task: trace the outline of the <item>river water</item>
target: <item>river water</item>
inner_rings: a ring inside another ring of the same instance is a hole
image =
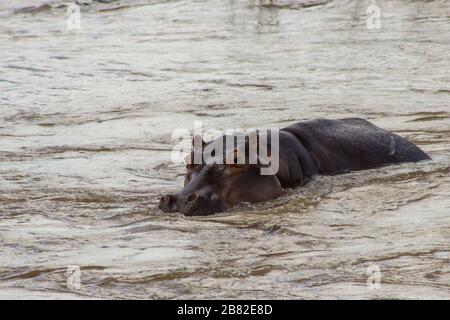
[[[377,0],[381,13],[381,29],[368,29],[366,11],[371,1],[282,1],[274,3],[244,0],[176,1],[116,1],[81,5],[81,30],[67,30],[67,10],[60,0],[41,6],[40,0],[0,1],[0,298],[266,298],[363,299],[382,298],[450,298],[450,1]],[[349,116],[363,118],[414,141],[434,159],[428,162],[391,166],[330,177],[319,177],[306,187],[290,190],[280,199],[256,205],[242,204],[225,213],[207,217],[187,217],[159,212],[157,205],[160,193],[177,191],[182,185],[184,166],[170,161],[173,129],[193,129],[194,121],[201,120],[205,129],[270,127],[280,128],[300,120],[322,117],[337,118]],[[68,268],[80,268],[80,286],[67,285]],[[372,275],[381,279],[379,287]]]

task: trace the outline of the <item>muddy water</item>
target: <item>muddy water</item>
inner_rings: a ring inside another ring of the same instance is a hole
[[[0,298],[416,298],[450,298],[450,10],[449,1],[378,1],[382,13],[381,30],[366,29],[367,1],[286,1],[271,5],[243,0],[179,1],[115,1],[82,6],[81,30],[66,30],[66,8],[57,1],[39,7],[40,0],[1,1],[0,58]],[[171,134],[175,128],[193,129],[194,120],[202,120],[205,128],[283,127],[298,120],[320,117],[335,117],[360,116],[410,139],[431,155],[434,161],[417,164],[398,165],[332,177],[319,177],[307,187],[289,191],[281,199],[254,206],[243,204],[226,213],[208,217],[188,218],[156,210],[158,195],[181,188],[184,166],[170,162]],[[67,288],[68,266],[80,266],[81,288]],[[381,270],[381,288],[370,289],[367,284],[369,267]]]

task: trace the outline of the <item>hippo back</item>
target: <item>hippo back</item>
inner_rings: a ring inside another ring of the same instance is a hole
[[[339,120],[319,119],[297,123],[281,130],[291,133],[301,142],[316,162],[319,173],[324,174],[334,174],[346,171],[367,169],[389,164],[407,162],[415,162],[430,159],[425,153],[412,143],[397,135],[377,127],[364,119],[354,118],[348,118]]]

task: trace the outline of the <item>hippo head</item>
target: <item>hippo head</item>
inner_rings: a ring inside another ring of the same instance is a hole
[[[240,202],[256,202],[268,200],[278,197],[282,192],[282,188],[275,174],[267,175],[261,175],[261,169],[264,165],[258,159],[253,163],[249,161],[248,138],[243,145],[247,147],[244,158],[238,154],[238,147],[235,143],[229,147],[223,142],[231,136],[223,136],[209,143],[205,143],[200,136],[196,136],[193,140],[193,149],[186,159],[186,169],[184,187],[181,191],[175,194],[169,194],[162,196],[158,207],[165,212],[180,212],[187,216],[209,215],[225,211],[228,208]],[[217,156],[217,150],[224,150],[221,156]],[[204,154],[209,153],[209,158]]]

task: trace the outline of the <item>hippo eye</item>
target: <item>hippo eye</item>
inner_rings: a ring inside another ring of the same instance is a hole
[[[244,164],[228,164],[227,167],[226,173],[230,175],[234,175],[242,173],[246,171],[249,167],[248,165]]]
[[[215,164],[214,167],[215,170],[219,172],[223,171],[225,169],[225,165],[221,164]]]
[[[205,167],[205,169],[208,173],[213,175],[214,176],[221,175],[224,170],[225,166],[221,164],[212,164],[214,165],[209,165]]]

